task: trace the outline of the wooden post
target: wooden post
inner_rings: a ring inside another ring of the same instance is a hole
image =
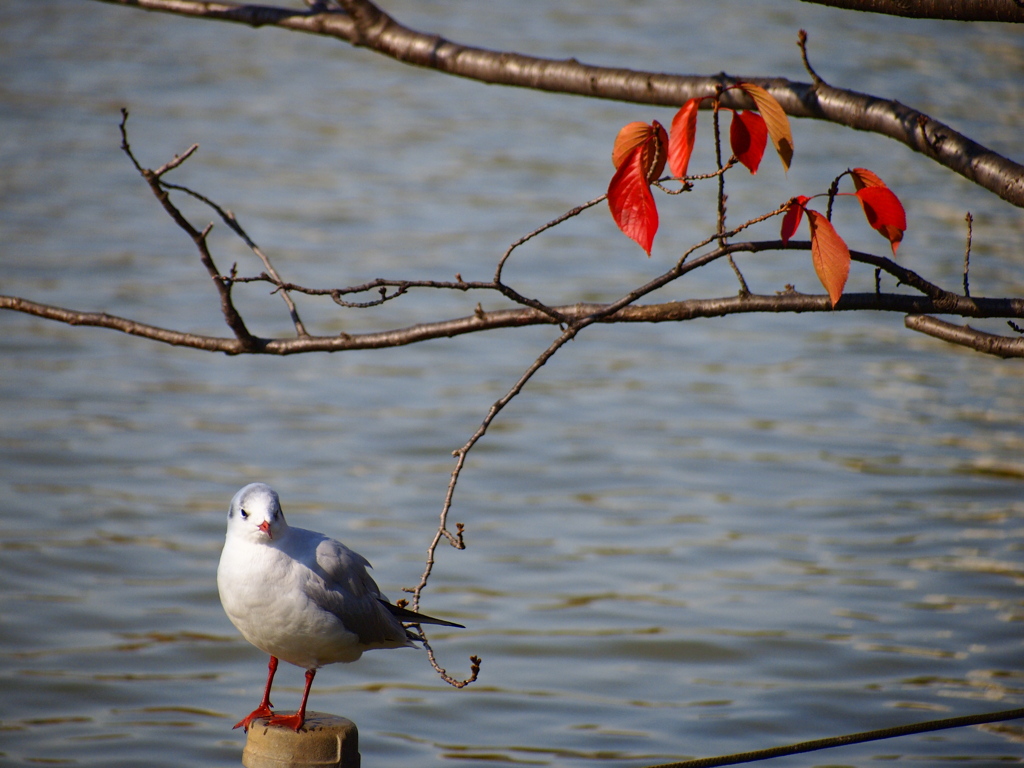
[[[307,712],[303,728],[298,733],[287,727],[268,726],[264,720],[257,720],[250,726],[242,758],[244,768],[360,768],[357,727],[353,722],[345,718],[322,712]]]

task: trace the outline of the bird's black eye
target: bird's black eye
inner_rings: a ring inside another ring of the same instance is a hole
[[[248,514],[244,509],[240,509],[240,515],[242,519],[247,519],[249,515]]]

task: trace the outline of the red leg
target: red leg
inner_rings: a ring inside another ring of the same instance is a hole
[[[277,657],[271,656],[268,666],[268,677],[263,697],[261,703],[257,708],[241,721],[232,727],[235,728],[242,727],[246,732],[253,721],[262,718],[271,717],[273,713],[271,707],[273,706],[269,699],[273,680],[279,663]]]
[[[304,692],[298,712],[292,715],[274,715],[269,718],[268,725],[277,725],[289,727],[298,732],[304,724],[306,707],[308,697],[314,677],[316,673],[316,669],[308,669],[305,674],[306,679]]]

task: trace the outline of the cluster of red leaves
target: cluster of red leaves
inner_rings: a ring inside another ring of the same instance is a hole
[[[613,146],[612,161],[616,171],[609,185],[607,197],[613,218],[621,230],[650,255],[659,220],[656,204],[650,189],[651,183],[660,178],[667,164],[673,178],[685,179],[695,141],[698,110],[705,97],[689,99],[674,116],[668,132],[657,120],[651,123],[631,122],[621,129]],[[734,157],[754,175],[757,171],[770,138],[785,170],[789,170],[794,146],[788,118],[778,101],[762,87],[747,82],[732,86],[743,91],[754,101],[757,111],[729,111],[733,113],[729,134],[730,148]],[[805,206],[812,198],[800,196],[790,200],[783,221],[781,238],[785,244],[792,237],[806,212],[811,235],[812,259],[816,272],[834,305],[840,298],[848,276],[850,264],[849,250],[826,216]],[[859,200],[869,224],[890,242],[894,256],[906,228],[905,213],[899,200],[875,173],[859,168],[849,171]]]
[[[799,196],[789,201],[783,220],[780,236],[783,243],[788,243],[800,225],[803,215],[807,214],[811,240],[812,260],[817,275],[828,293],[833,307],[842,295],[849,272],[851,259],[849,249],[825,215],[807,207],[810,197]],[[862,167],[848,171],[854,182],[855,192],[869,225],[889,241],[894,257],[907,227],[905,211],[898,198],[875,173]]]
[[[613,146],[612,161],[617,170],[608,188],[608,200],[612,215],[621,230],[650,254],[659,221],[655,203],[650,191],[650,183],[660,177],[667,162],[673,178],[685,178],[695,141],[698,110],[703,98],[689,99],[674,116],[669,133],[656,121],[651,123],[635,122],[627,124],[620,131]],[[747,82],[735,86],[753,98],[758,111],[734,111],[730,131],[730,145],[733,154],[752,174],[756,173],[770,137],[786,171],[793,155],[793,141],[787,116],[777,101],[762,87]]]

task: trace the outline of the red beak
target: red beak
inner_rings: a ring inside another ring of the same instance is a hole
[[[271,531],[270,525],[268,521],[264,521],[257,527],[271,539],[273,538]]]

